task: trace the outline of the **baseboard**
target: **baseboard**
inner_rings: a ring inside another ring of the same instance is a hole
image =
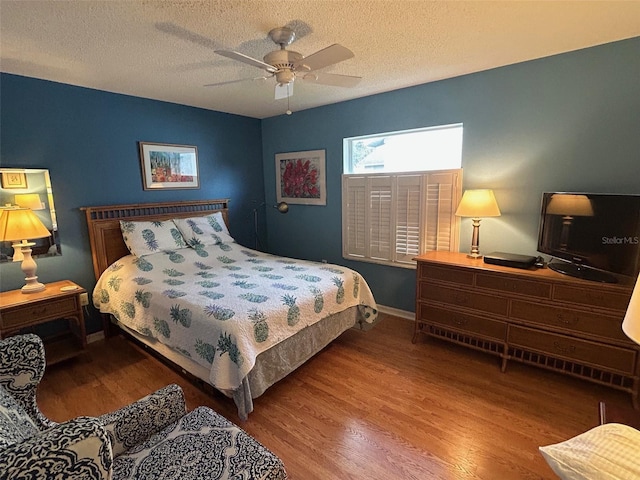
[[[391,307],[378,304],[378,310],[382,313],[388,314],[408,320],[415,321],[415,312],[407,311]]]
[[[87,343],[93,343],[104,339],[106,337],[105,336],[103,331],[95,332],[95,333],[89,334],[87,336]]]

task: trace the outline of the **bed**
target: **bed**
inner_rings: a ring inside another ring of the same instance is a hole
[[[240,419],[245,420],[253,409],[253,400],[263,394],[265,390],[301,365],[349,328],[370,329],[377,317],[377,306],[366,281],[357,272],[342,266],[275,256],[247,248],[235,242],[228,230],[228,199],[206,200],[92,207],[85,207],[96,282],[92,297],[93,303],[107,322],[112,322],[170,362],[235,400]]]

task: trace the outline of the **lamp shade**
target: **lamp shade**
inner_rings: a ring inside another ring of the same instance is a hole
[[[551,198],[546,210],[546,214],[570,216],[593,216],[594,214],[591,200],[586,195],[580,194],[554,194]]]
[[[488,189],[480,189],[478,190],[466,190],[455,213],[457,216],[478,218],[483,217],[492,217],[501,215],[496,199],[492,190]]]
[[[14,198],[14,203],[22,208],[27,208],[33,210],[43,210],[44,208],[40,198],[39,194],[35,193],[31,193],[27,194],[16,194]]]
[[[29,209],[18,208],[16,209],[8,209],[2,210],[0,217],[0,241],[18,241],[49,237],[51,233],[34,213]]]
[[[622,329],[627,336],[636,343],[640,344],[640,276],[639,276],[632,294],[622,325]]]

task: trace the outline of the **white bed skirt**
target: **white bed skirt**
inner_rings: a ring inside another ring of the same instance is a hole
[[[246,420],[253,409],[253,400],[261,395],[272,385],[293,371],[312,357],[349,328],[369,329],[372,325],[363,321],[360,312],[360,307],[354,306],[344,311],[327,317],[304,329],[257,356],[255,366],[243,380],[241,386],[235,391],[220,391],[227,396],[233,398],[237,407],[239,419]],[[165,358],[196,377],[210,385],[208,369],[154,339],[140,334],[112,319],[121,329]]]

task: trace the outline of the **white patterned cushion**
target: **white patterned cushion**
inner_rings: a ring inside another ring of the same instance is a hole
[[[207,216],[197,217],[193,217],[185,219],[173,219],[176,225],[190,246],[196,248],[200,245],[213,245],[223,243],[233,243],[234,239],[230,236],[222,215],[219,211]]]
[[[584,433],[563,442],[538,448],[554,472],[563,480],[597,480],[636,479],[640,478],[640,431],[625,425],[613,423],[608,423],[594,428]]]
[[[120,225],[124,241],[127,247],[132,254],[138,257],[148,255],[162,251],[173,251],[187,247],[186,241],[172,220],[165,220],[167,221],[155,222],[138,221],[140,222],[120,221]]]
[[[37,434],[39,431],[33,421],[24,410],[8,392],[0,385],[0,449],[23,441]]]
[[[113,466],[113,480],[149,478],[162,478],[166,480],[201,479],[219,480],[226,479],[246,479],[287,480],[287,475],[284,466],[279,458],[256,440],[231,422],[207,407],[198,407],[142,444],[115,458]]]

